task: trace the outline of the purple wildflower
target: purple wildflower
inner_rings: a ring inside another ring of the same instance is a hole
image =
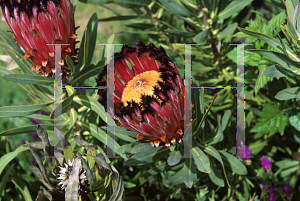
[[[272,159],[269,161],[266,156],[262,156],[261,163],[262,166],[264,170],[269,170],[267,169],[271,168]]]
[[[291,196],[290,188],[288,184],[284,184],[282,187],[283,190],[286,196],[289,197]]]
[[[268,201],[276,201],[276,194],[277,188],[272,187],[267,185],[261,184],[260,185],[260,186],[262,189],[267,191],[267,197],[269,198]]]
[[[245,146],[242,140],[241,142],[241,147],[238,147],[239,151],[238,149],[238,154],[240,158],[244,161],[248,161],[249,159],[250,154],[251,156],[251,152],[246,145]]]
[[[31,120],[32,124],[36,124],[34,125],[39,124],[45,124],[40,120],[32,118],[30,118],[30,122]],[[33,133],[32,139],[35,141],[41,141],[41,140],[38,135],[36,131]],[[43,113],[38,112],[36,113],[35,114],[43,115],[41,114]]]

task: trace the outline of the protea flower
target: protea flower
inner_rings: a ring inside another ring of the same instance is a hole
[[[66,190],[68,183],[69,175],[71,174],[74,164],[75,160],[74,158],[72,163],[69,159],[68,164],[64,163],[65,167],[59,167],[60,169],[57,180],[61,180],[60,181],[58,184],[58,186],[61,186],[61,189],[66,191]],[[88,184],[88,182],[86,176],[86,171],[80,165],[79,174],[79,191],[82,191]]]
[[[34,65],[31,66],[32,70],[38,70],[40,71],[39,75],[44,75],[49,77],[53,77],[53,75],[55,64],[54,57],[55,53],[55,49],[54,45],[46,45],[49,44],[70,44],[68,45],[62,45],[62,61],[61,61],[63,77],[68,75],[70,70],[65,61],[66,56],[69,55],[76,64],[76,56],[77,50],[75,49],[76,39],[73,15],[71,0],[0,0],[1,8],[3,14],[11,30],[15,37],[11,39],[15,41],[23,48],[26,53],[21,59],[31,59]]]
[[[114,111],[115,119],[124,127],[130,130],[138,133],[137,140],[145,138],[150,140],[152,146],[169,146],[178,142],[181,144],[184,132],[184,86],[177,67],[162,47],[157,48],[152,44],[146,46],[140,41],[135,48],[124,46],[120,52],[115,54],[114,68],[115,72],[114,77],[115,84]],[[96,79],[98,86],[106,85],[106,80],[105,78],[107,65]],[[106,89],[97,91],[100,96],[99,101],[102,105],[106,106]]]

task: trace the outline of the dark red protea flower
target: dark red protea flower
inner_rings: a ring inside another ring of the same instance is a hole
[[[32,70],[38,70],[40,71],[39,75],[44,75],[49,77],[53,77],[53,75],[55,64],[54,57],[55,53],[55,49],[54,45],[46,45],[49,44],[71,44],[69,45],[62,45],[62,62],[61,60],[63,77],[68,75],[70,70],[65,61],[66,56],[69,55],[75,63],[77,50],[75,49],[76,39],[72,6],[70,0],[0,0],[2,12],[11,30],[15,37],[11,39],[15,41],[23,48],[26,53],[21,59],[31,59],[34,65],[31,66]]]
[[[114,80],[115,86],[114,108],[115,114],[115,119],[119,121],[121,125],[130,130],[138,133],[137,141],[144,138],[151,140],[151,146],[170,146],[170,143],[182,142],[184,126],[184,86],[177,67],[162,47],[157,48],[152,44],[146,46],[140,41],[135,48],[124,46],[120,52],[115,54],[115,60],[114,64],[115,68]],[[107,68],[107,65],[96,79],[98,87],[106,85],[106,81],[105,77]],[[106,106],[106,90],[101,89],[97,92],[100,96],[99,101],[102,105]]]

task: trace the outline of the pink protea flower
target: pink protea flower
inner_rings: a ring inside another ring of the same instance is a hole
[[[54,45],[46,45],[49,44],[71,44],[69,45],[62,45],[62,62],[61,60],[63,77],[68,75],[70,70],[65,61],[66,56],[69,55],[75,63],[77,62],[76,58],[77,50],[75,49],[76,39],[73,15],[72,5],[70,0],[0,0],[1,9],[7,23],[15,37],[11,39],[15,41],[23,48],[26,53],[21,59],[31,59],[34,65],[31,66],[32,70],[38,70],[40,71],[39,75],[44,75],[49,77],[53,77],[53,75],[55,64],[54,57],[55,53],[55,49]]]
[[[115,72],[114,76],[115,82],[115,92],[114,103],[115,119],[124,127],[130,130],[138,133],[137,140],[145,138],[150,140],[152,146],[168,146],[177,142],[181,143],[183,138],[184,130],[184,86],[177,67],[162,47],[157,48],[152,44],[146,46],[140,41],[135,48],[124,46],[120,52],[115,54]],[[106,69],[105,67],[96,80],[98,86],[106,85]],[[98,94],[100,95],[99,102],[106,107],[106,90],[99,89]]]

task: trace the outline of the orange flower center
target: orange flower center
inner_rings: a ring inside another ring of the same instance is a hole
[[[154,87],[156,86],[160,88],[158,84],[158,81],[164,82],[163,81],[160,77],[161,74],[158,72],[153,70],[151,71],[147,71],[135,76],[133,79],[128,82],[123,92],[122,97],[121,99],[125,107],[126,105],[127,107],[127,101],[129,102],[134,101],[139,104],[140,104],[142,99],[142,95],[153,95],[154,93]]]

